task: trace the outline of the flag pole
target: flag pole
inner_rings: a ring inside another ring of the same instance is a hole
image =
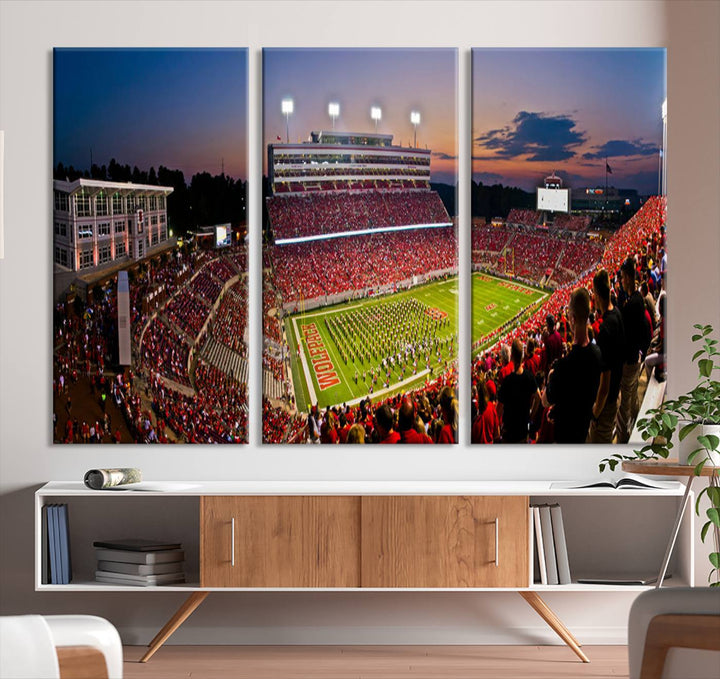
[[[605,212],[607,213],[608,191],[608,167],[607,156],[605,159]]]

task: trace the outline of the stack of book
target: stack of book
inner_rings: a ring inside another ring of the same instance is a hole
[[[98,561],[95,577],[95,581],[111,584],[121,584],[139,586],[152,586],[181,583],[185,581],[183,568],[184,560],[184,552],[180,543],[171,543],[140,539],[124,539],[109,541],[97,541],[93,543]]]
[[[535,542],[534,555],[535,562],[534,571],[534,580],[545,585],[563,585],[572,583],[571,577],[568,552],[561,507],[557,504],[531,506],[534,529]]]
[[[42,531],[43,535],[42,550],[42,581],[46,584],[69,584],[72,579],[72,568],[70,554],[68,508],[67,504],[52,504],[42,506]]]

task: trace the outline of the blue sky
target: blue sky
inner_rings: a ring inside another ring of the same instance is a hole
[[[605,157],[612,170],[611,184],[623,188],[637,188],[642,194],[657,191],[658,152],[662,141],[661,105],[666,96],[666,52],[661,49],[473,49],[473,179],[486,183],[501,183],[531,190],[554,169],[571,187],[604,184]]]
[[[183,171],[187,183],[195,172],[220,173],[223,160],[226,174],[235,178],[247,179],[247,51],[242,49],[55,49],[54,54],[54,161],[84,169],[89,167],[91,148],[94,162],[99,165],[106,164],[114,157],[119,163],[138,167],[143,170],[161,165]]]

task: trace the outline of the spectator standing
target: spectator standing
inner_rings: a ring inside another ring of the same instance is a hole
[[[445,386],[440,393],[438,400],[441,408],[444,424],[440,432],[437,442],[443,444],[452,443],[457,443],[458,419],[458,403],[453,388],[449,386]]]
[[[592,418],[588,440],[592,443],[612,443],[624,364],[624,329],[621,312],[612,304],[610,279],[607,271],[602,270],[595,274],[593,281],[593,294],[595,305],[602,318],[597,335],[597,344],[601,353],[601,372],[599,385],[592,411]]]
[[[548,376],[547,384],[542,399],[544,407],[553,406],[551,418],[554,422],[555,439],[556,443],[585,443],[592,415],[592,408],[598,391],[601,369],[601,352],[597,345],[591,343],[588,336],[588,323],[590,308],[590,296],[585,288],[578,288],[572,293],[569,306],[569,319],[573,335],[573,343],[569,353],[558,360]]]
[[[479,379],[477,386],[477,414],[472,427],[471,443],[491,444],[500,440],[500,425],[496,406],[494,402],[489,399],[487,387],[484,379]]]
[[[630,257],[622,263],[620,272],[622,288],[626,296],[625,302],[621,309],[625,336],[625,362],[620,389],[620,404],[618,408],[616,432],[617,436],[617,443],[627,443],[636,417],[639,411],[638,380],[642,362],[650,342],[650,332],[645,313],[645,304],[641,293],[636,287],[636,272],[634,259]]]
[[[545,349],[544,354],[545,362],[544,369],[546,373],[551,369],[555,361],[562,356],[563,346],[563,340],[556,328],[555,318],[552,314],[548,314],[546,320],[547,336],[545,337],[544,344]]]
[[[511,345],[511,359],[515,369],[503,382],[498,393],[499,409],[498,413],[502,423],[502,443],[527,443],[528,429],[532,399],[538,392],[534,377],[529,371],[525,371],[523,365],[523,343],[516,338]]]

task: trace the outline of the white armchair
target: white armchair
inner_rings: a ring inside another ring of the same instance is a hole
[[[0,616],[0,679],[122,679],[123,665],[122,646],[118,632],[108,621],[96,616],[75,615],[42,616],[36,615]]]
[[[642,593],[634,602],[630,612],[628,628],[629,669],[630,679],[718,679],[720,675],[720,588],[699,587],[655,589]]]

